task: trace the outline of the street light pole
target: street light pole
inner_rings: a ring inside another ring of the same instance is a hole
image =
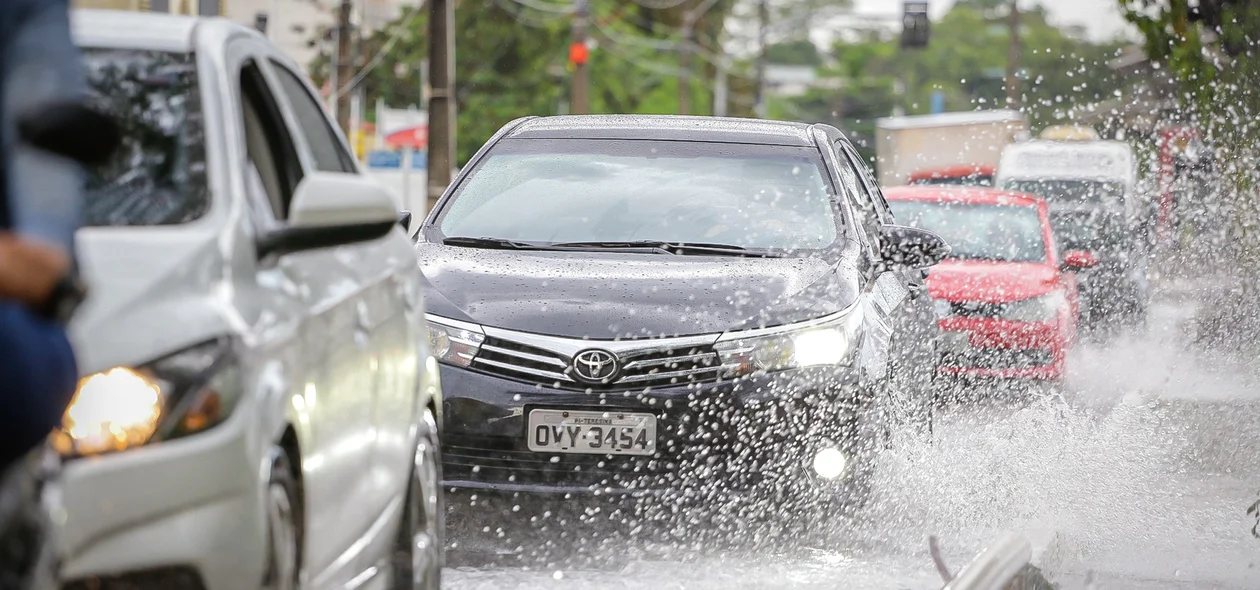
[[[342,0],[339,9],[336,45],[335,81],[330,90],[334,99],[336,120],[345,135],[350,137],[350,112],[348,92],[342,93],[340,85],[349,83],[354,76],[353,69],[354,59],[351,51],[352,41],[351,27],[352,9],[352,4],[350,0]]]
[[[691,106],[691,54],[696,16],[694,11],[686,10],[684,15],[681,44],[679,50],[678,103],[678,114],[689,114]]]
[[[588,0],[575,0],[572,27],[572,48],[582,47],[580,58],[573,60],[573,71],[571,81],[571,114],[589,114],[589,71],[584,47],[587,42],[587,33],[589,14],[589,5]],[[570,56],[574,58],[574,52],[571,48]]]
[[[1009,31],[1010,42],[1008,58],[1006,82],[1007,94],[1007,107],[1013,109],[1019,109],[1021,105],[1019,83],[1017,78],[1019,66],[1021,45],[1020,36],[1020,13],[1017,0],[1010,0],[1009,23],[1010,33]]]
[[[430,212],[451,181],[456,143],[455,111],[453,82],[454,78],[454,5],[456,0],[429,0],[429,69],[427,179],[428,193],[427,206]]]
[[[758,19],[759,23],[758,36],[758,54],[756,64],[755,113],[757,117],[765,118],[767,113],[765,94],[765,76],[767,57],[767,35],[769,16],[768,0],[759,0],[758,7]]]

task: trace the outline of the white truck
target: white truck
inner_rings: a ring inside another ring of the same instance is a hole
[[[943,113],[939,114],[882,118],[876,121],[876,147],[878,176],[881,184],[887,186],[906,184],[913,178],[921,178],[937,174],[951,175],[961,168],[974,168],[974,173],[991,176],[998,164],[1003,150],[1007,145],[1027,139],[1029,135],[1027,119],[1021,112],[1010,110],[990,110],[984,111]]]

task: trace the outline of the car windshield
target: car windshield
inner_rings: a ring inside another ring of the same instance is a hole
[[[694,142],[604,140],[530,140],[505,140],[464,181],[439,219],[440,229],[445,236],[500,238],[535,243],[658,241],[676,243],[724,244],[753,249],[818,250],[837,241],[840,226],[817,150],[811,148]]]
[[[108,163],[89,168],[86,181],[85,226],[148,226],[186,223],[202,216],[209,207],[210,198],[207,186],[203,130],[194,57],[190,54],[138,50],[88,49],[85,53],[90,89],[121,125],[123,144]]]
[[[1057,204],[1072,205],[1093,205],[1123,198],[1123,186],[1120,182],[1083,179],[1013,179],[1005,182],[1003,189],[1037,195],[1047,200],[1052,206]]]
[[[1040,218],[1035,207],[926,201],[891,201],[890,207],[899,223],[930,230],[942,236],[951,247],[951,258],[958,259],[1021,262],[1046,262],[1046,248]]]

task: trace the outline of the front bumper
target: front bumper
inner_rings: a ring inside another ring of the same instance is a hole
[[[1040,322],[1024,322],[992,318],[951,317],[938,321],[942,334],[937,373],[942,375],[1010,379],[1059,380],[1063,375],[1070,335],[1064,321],[1060,319]]]
[[[716,492],[748,490],[792,464],[800,464],[823,439],[854,446],[850,454],[858,455],[854,423],[870,406],[860,394],[855,371],[847,369],[796,370],[736,381],[630,391],[579,391],[556,389],[472,370],[443,365],[444,413],[443,448],[445,488],[506,493],[581,495],[656,495],[703,488],[710,497]],[[657,452],[651,456],[619,456],[529,451],[526,441],[527,415],[534,408],[604,410],[653,413],[657,420]]]
[[[258,586],[263,578],[267,553],[265,520],[257,466],[250,461],[243,423],[239,415],[218,428],[186,439],[164,442],[107,455],[74,459],[65,463],[61,499],[64,521],[58,536],[62,561],[61,577],[68,588],[106,588],[159,587],[175,590],[195,589],[224,590]]]

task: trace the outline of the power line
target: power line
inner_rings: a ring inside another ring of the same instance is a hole
[[[393,32],[390,37],[382,47],[366,65],[346,84],[338,88],[335,94],[335,99],[339,99],[358,85],[384,58],[398,41],[403,33],[408,31],[411,24],[416,15],[420,13],[425,4],[425,0],[421,0],[411,11],[404,20]]]

